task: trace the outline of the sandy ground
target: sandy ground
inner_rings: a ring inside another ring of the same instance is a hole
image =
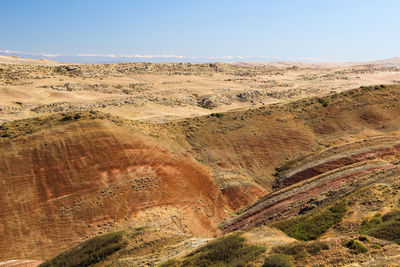
[[[2,56],[0,60],[0,122],[43,115],[56,112],[86,109],[96,109],[128,119],[159,122],[206,115],[211,113],[247,109],[279,102],[293,101],[305,97],[330,94],[366,85],[400,83],[400,69],[395,67],[384,67],[379,65],[323,64],[290,63],[286,62],[266,64],[248,63],[226,64],[221,63],[205,64],[172,64],[129,63],[94,65],[58,65],[54,62],[23,59],[14,59]]]

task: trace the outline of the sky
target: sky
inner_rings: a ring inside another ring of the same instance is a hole
[[[0,0],[0,54],[34,58],[47,58],[74,62],[119,61],[191,62],[232,61],[366,61],[400,56],[400,0],[394,0],[144,0]]]

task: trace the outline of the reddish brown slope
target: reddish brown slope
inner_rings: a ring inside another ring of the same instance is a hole
[[[375,87],[359,88],[342,93],[323,97],[306,99],[284,104],[271,105],[255,109],[189,119],[179,122],[167,123],[157,128],[158,140],[168,140],[169,144],[178,143],[175,147],[184,145],[188,153],[212,169],[217,183],[223,190],[224,194],[232,200],[236,198],[230,192],[240,191],[245,186],[250,186],[259,192],[264,188],[264,194],[273,188],[275,168],[285,161],[309,154],[326,147],[377,135],[384,135],[398,131],[400,124],[400,86],[377,86]]]
[[[131,226],[149,225],[157,227],[175,227],[175,229],[203,235],[215,234],[217,224],[225,216],[223,199],[211,176],[204,167],[182,156],[176,156],[139,135],[105,121],[96,120],[87,122],[75,122],[67,126],[0,144],[0,259],[23,258],[41,258],[51,256],[89,237],[105,231]]]

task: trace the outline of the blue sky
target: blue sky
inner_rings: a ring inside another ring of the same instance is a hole
[[[400,56],[400,1],[396,0],[204,0],[67,0],[1,0],[0,5],[0,54],[17,54],[27,57],[47,57],[57,55],[56,59],[88,61],[107,58],[113,61],[200,61],[274,61],[278,60],[323,61],[365,61]]]

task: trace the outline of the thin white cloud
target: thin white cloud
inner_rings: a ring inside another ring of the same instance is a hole
[[[123,55],[105,54],[78,54],[77,57],[98,57],[117,58],[190,58],[186,56],[174,55],[161,55],[157,54],[153,55],[142,55],[138,54],[130,55]]]
[[[317,62],[326,61],[325,59],[319,58],[288,58],[273,56],[259,56],[255,55],[239,56],[228,55],[222,56],[206,56],[202,57],[196,56],[188,56],[168,54],[124,54],[120,55],[112,54],[97,54],[85,53],[73,55],[69,55],[46,53],[36,53],[19,51],[11,50],[0,50],[0,54],[15,54],[20,55],[40,57],[55,58],[64,56],[70,58],[82,58],[86,57],[95,58],[125,59],[171,59],[192,60],[227,61],[235,61],[233,60],[241,61],[252,60],[257,59],[263,61],[263,60],[278,61],[300,61]]]
[[[119,57],[113,54],[109,54],[105,55],[101,54],[78,54],[74,56],[79,57],[105,57],[114,58]]]
[[[23,55],[34,56],[51,57],[57,57],[62,56],[62,54],[58,54],[44,53],[36,53],[26,52],[10,50],[0,50],[0,53],[7,54],[16,54]]]

